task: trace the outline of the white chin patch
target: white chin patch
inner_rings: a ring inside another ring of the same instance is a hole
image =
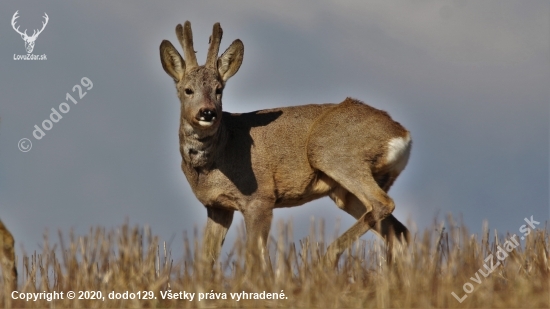
[[[214,123],[214,118],[212,121],[208,122],[209,121],[200,120],[198,121],[200,126],[205,127],[209,127],[213,125]]]

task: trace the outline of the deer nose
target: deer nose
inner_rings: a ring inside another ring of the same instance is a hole
[[[209,109],[201,109],[199,112],[199,118],[201,121],[205,121],[210,122],[214,119],[216,118],[217,114],[215,110]]]

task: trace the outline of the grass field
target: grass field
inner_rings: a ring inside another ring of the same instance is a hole
[[[245,253],[242,240],[237,240],[211,271],[210,264],[194,255],[199,245],[196,239],[184,239],[185,251],[181,260],[173,260],[173,254],[146,228],[123,225],[114,232],[95,227],[87,236],[61,235],[55,243],[44,239],[43,251],[17,257],[19,278],[18,293],[37,293],[15,295],[44,298],[63,292],[63,299],[48,301],[44,299],[32,300],[12,299],[10,287],[5,284],[0,290],[0,307],[29,308],[104,308],[190,308],[239,307],[400,308],[431,308],[550,308],[549,278],[550,266],[548,259],[550,247],[548,227],[542,222],[542,228],[532,231],[515,245],[511,234],[497,235],[485,225],[483,235],[471,235],[465,227],[448,218],[445,224],[417,233],[409,247],[394,248],[392,261],[388,264],[386,247],[378,241],[358,241],[341,259],[337,269],[327,268],[318,263],[326,247],[323,238],[315,233],[297,243],[291,242],[292,232],[288,226],[279,226],[277,236],[270,243],[271,268],[260,262],[244,267]],[[76,292],[75,299],[68,299],[69,290]],[[109,299],[110,295],[115,297],[136,299]],[[177,295],[188,300],[173,299]]]

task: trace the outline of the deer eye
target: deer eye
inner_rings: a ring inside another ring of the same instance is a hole
[[[222,94],[222,90],[224,89],[220,88],[216,88],[215,93],[217,95],[221,95]]]
[[[185,92],[186,95],[191,95],[195,92],[189,88],[185,88],[184,92]]]

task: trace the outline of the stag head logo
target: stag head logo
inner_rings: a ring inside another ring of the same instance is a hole
[[[24,32],[19,31],[19,27],[18,25],[16,29],[16,19],[20,17],[19,15],[18,17],[18,11],[16,11],[13,16],[12,19],[11,23],[14,30],[21,35],[22,38],[25,42],[25,47],[28,54],[32,53],[33,50],[35,45],[35,42],[38,36],[44,29],[48,22],[49,18],[47,14],[45,12],[44,15],[45,21],[41,23],[43,23],[42,29],[38,30],[33,30],[33,34],[29,37],[26,32],[27,30],[26,28]]]

